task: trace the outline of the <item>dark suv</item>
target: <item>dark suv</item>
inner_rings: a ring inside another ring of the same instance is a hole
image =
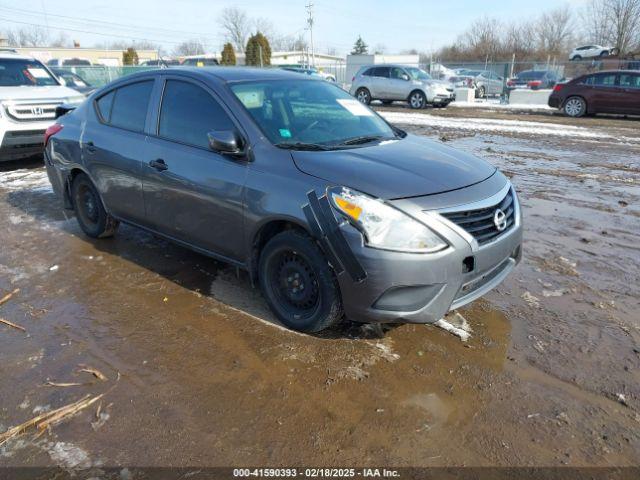
[[[248,271],[277,317],[288,327],[305,331],[320,331],[346,316],[359,322],[436,322],[449,310],[470,302],[497,286],[519,262],[522,233],[519,201],[508,179],[487,162],[437,142],[404,133],[334,84],[283,70],[218,67],[165,69],[129,75],[91,95],[78,109],[61,117],[47,133],[45,161],[52,186],[67,208],[74,208],[81,228],[91,237],[113,236],[120,222],[132,224]]]
[[[550,107],[562,109],[567,116],[580,117],[587,114],[606,113],[640,115],[640,71],[604,71],[597,73],[582,76],[565,83],[560,83],[555,86],[549,98],[548,103]]]

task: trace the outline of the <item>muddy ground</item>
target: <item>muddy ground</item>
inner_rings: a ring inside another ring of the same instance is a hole
[[[639,465],[640,461],[640,138],[640,120],[594,118],[572,121],[543,112],[535,115],[469,109],[425,110],[420,124],[405,107],[384,109],[403,128],[485,157],[509,175],[520,193],[525,219],[524,261],[500,288],[460,311],[474,330],[468,344],[433,326],[405,325],[383,330],[350,324],[320,336],[300,335],[278,327],[246,277],[217,262],[124,225],[113,240],[92,240],[84,237],[71,214],[59,209],[39,161],[0,166],[0,296],[19,287],[20,291],[0,308],[0,317],[26,328],[25,332],[0,324],[0,433],[45,411],[91,395],[106,393],[100,401],[35,439],[30,432],[0,446],[0,465],[116,466],[225,466],[362,465],[397,466],[490,465],[585,466]],[[106,374],[106,382],[78,369],[83,364]],[[70,387],[46,386],[47,382],[81,383]],[[500,120],[486,129],[485,120]]]

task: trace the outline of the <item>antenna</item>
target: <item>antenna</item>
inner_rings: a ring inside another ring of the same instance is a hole
[[[305,6],[308,13],[308,17],[307,22],[310,33],[310,44],[311,50],[312,66],[315,66],[315,55],[314,51],[313,30],[314,19],[313,16],[313,8],[314,4],[310,2],[310,3]]]

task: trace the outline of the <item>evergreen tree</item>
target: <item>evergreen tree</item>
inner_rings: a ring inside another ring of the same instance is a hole
[[[255,66],[266,65],[270,65],[271,55],[271,49],[267,38],[262,33],[258,32],[249,38],[245,51],[245,64]]]
[[[130,47],[125,51],[123,53],[123,65],[138,65],[139,61],[138,54],[137,52],[134,48]]]
[[[367,54],[368,52],[368,46],[363,40],[360,35],[354,45],[353,49],[351,53],[353,55],[360,55]]]
[[[221,55],[221,65],[236,65],[236,58],[234,49],[232,43],[226,43],[223,48]]]

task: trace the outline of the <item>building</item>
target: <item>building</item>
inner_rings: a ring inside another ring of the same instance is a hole
[[[80,59],[87,60],[93,65],[101,65],[113,67],[122,66],[122,62],[124,50],[117,49],[77,48],[30,47],[29,47],[14,47],[21,54],[33,57],[45,63],[52,59]],[[140,64],[144,61],[158,59],[158,52],[155,50],[137,50]]]

